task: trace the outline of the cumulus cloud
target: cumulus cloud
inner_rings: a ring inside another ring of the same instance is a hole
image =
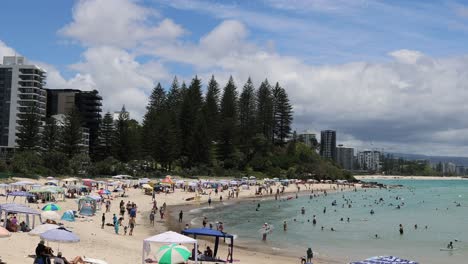
[[[134,118],[141,119],[147,102],[147,97],[154,85],[154,80],[168,80],[169,74],[162,65],[156,61],[151,61],[143,64],[136,61],[135,56],[124,50],[115,47],[107,46],[91,47],[85,51],[83,55],[84,59],[80,62],[72,65],[70,67],[84,76],[90,76],[90,77],[104,99],[104,110],[114,111],[119,109],[124,105]]]
[[[169,19],[163,19],[158,23],[156,22],[159,14],[156,10],[139,5],[135,0],[80,0],[73,9],[73,21],[61,29],[59,33],[65,36],[75,39],[88,46],[99,45],[110,45],[118,47],[131,48],[139,43],[137,42],[154,39],[171,39],[176,38],[184,33],[183,28]]]

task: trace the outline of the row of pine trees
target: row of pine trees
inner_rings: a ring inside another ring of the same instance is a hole
[[[143,118],[141,127],[129,120],[127,115],[121,114],[118,120],[113,124],[110,113],[106,114],[103,119],[100,132],[101,148],[98,152],[98,158],[104,158],[111,155],[123,162],[141,158],[154,161],[164,170],[171,170],[175,162],[183,168],[189,168],[200,165],[211,166],[220,166],[227,169],[244,169],[259,149],[266,149],[276,146],[283,146],[291,133],[292,113],[292,108],[285,90],[277,83],[272,87],[266,79],[256,90],[249,77],[242,89],[238,89],[232,76],[224,87],[220,86],[213,75],[208,84],[204,95],[202,91],[202,81],[197,77],[193,78],[189,86],[184,83],[180,85],[176,77],[167,91],[158,83],[150,95],[146,113]]]
[[[114,121],[110,113],[105,114],[101,121],[98,139],[90,149],[91,160],[97,162],[112,157],[124,163],[134,160],[147,160],[157,164],[158,168],[170,171],[175,163],[182,168],[190,168],[201,165],[243,170],[256,154],[268,155],[273,147],[283,147],[291,132],[292,108],[285,90],[277,83],[272,87],[266,79],[256,90],[250,78],[239,90],[232,77],[222,88],[212,75],[208,83],[205,94],[202,93],[202,81],[197,77],[193,78],[189,86],[184,83],[180,85],[176,77],[167,91],[158,83],[150,95],[146,113],[141,124],[130,118],[124,107],[118,119]],[[57,160],[59,164],[83,155],[82,119],[76,109],[67,114],[60,125],[54,118],[48,118],[43,126],[34,108],[24,118],[18,134],[18,152],[27,151],[40,153],[44,160]]]

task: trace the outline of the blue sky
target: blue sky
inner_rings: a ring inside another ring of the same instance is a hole
[[[105,110],[115,111],[125,104],[135,118],[140,119],[144,112],[148,94],[158,81],[167,86],[175,75],[188,82],[197,73],[205,83],[213,73],[222,85],[231,74],[240,88],[250,75],[257,86],[266,77],[271,83],[280,82],[289,92],[295,112],[294,128],[299,131],[329,129],[338,129],[338,140],[346,145],[364,149],[377,145],[391,151],[449,155],[465,155],[468,150],[468,120],[462,117],[468,115],[468,107],[464,107],[468,94],[468,1],[455,1],[285,0],[232,1],[190,0],[126,0],[30,1],[19,0],[2,2],[2,10],[11,10],[0,15],[0,56],[18,53],[49,70],[48,86],[52,88],[98,89],[104,97]]]

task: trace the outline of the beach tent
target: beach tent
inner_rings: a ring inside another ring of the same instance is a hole
[[[149,255],[151,251],[151,243],[155,243],[170,244],[174,243],[179,244],[194,244],[194,247],[197,248],[197,240],[187,236],[172,231],[168,231],[145,239],[144,238],[143,245],[142,264],[146,263],[145,262],[145,256]],[[198,263],[197,257],[195,253],[195,263]]]
[[[13,196],[13,202],[18,196],[21,197],[33,197],[34,195],[28,192],[20,191],[14,191],[16,192],[7,193],[6,199],[7,201],[9,196]]]
[[[74,212],[72,210],[68,210],[64,212],[61,218],[61,220],[62,220],[70,222],[74,222],[75,220]]]
[[[401,259],[397,257],[391,256],[375,256],[377,257],[372,257],[362,261],[352,262],[349,264],[418,264],[418,262],[408,260],[404,259]]]
[[[39,217],[39,221],[42,222],[41,217],[41,212],[35,209],[28,207],[24,205],[13,203],[7,203],[5,204],[0,204],[0,220],[1,218],[3,213],[5,213],[4,226],[5,227],[6,227],[8,214],[12,213],[13,214],[24,214],[26,217],[26,224],[31,227],[29,219],[30,220],[29,216],[33,216],[33,221],[32,228],[34,228],[35,224],[35,217],[37,216]]]
[[[163,184],[172,185],[176,183],[171,179],[171,176],[166,176],[165,178],[161,180],[161,184]]]
[[[213,257],[216,257],[218,249],[219,243],[219,238],[229,238],[230,240],[230,247],[233,248],[234,240],[234,236],[230,234],[226,233],[220,231],[207,228],[194,228],[192,229],[187,229],[182,231],[182,234],[186,235],[190,235],[194,237],[196,240],[197,236],[204,236],[215,237],[215,243],[214,248]],[[231,263],[233,262],[232,253],[231,255],[231,259],[227,261]]]
[[[83,197],[78,200],[78,210],[80,215],[91,216],[92,216],[95,214],[97,207],[96,203],[97,204],[96,200],[89,197]]]

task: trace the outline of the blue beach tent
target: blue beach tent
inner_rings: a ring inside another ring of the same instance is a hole
[[[74,212],[71,210],[69,210],[64,212],[61,218],[61,220],[72,222],[76,221],[75,220]]]
[[[197,236],[206,236],[215,237],[215,243],[214,248],[213,257],[216,257],[218,249],[219,243],[219,238],[228,238],[230,239],[230,243],[231,251],[233,248],[234,236],[230,234],[226,233],[220,231],[207,228],[192,228],[194,229],[189,229],[181,231],[183,232],[181,233],[188,236],[193,236],[196,240]],[[230,263],[234,262],[233,261],[232,254],[231,255],[231,259],[227,261]]]

